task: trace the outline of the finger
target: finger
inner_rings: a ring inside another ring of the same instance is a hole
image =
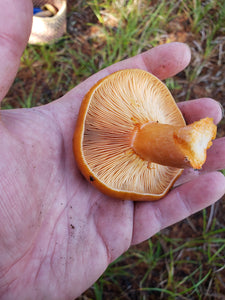
[[[190,63],[191,55],[190,49],[187,45],[182,43],[174,42],[175,43],[166,44],[156,47],[151,50],[140,55],[141,60],[143,60],[146,71],[147,70],[162,80],[173,76],[183,70]]]
[[[27,0],[22,0],[18,1],[12,0],[2,1],[0,3],[0,101],[4,97],[12,83],[18,69],[20,62],[20,58],[28,40],[31,28],[32,20],[32,2]]]
[[[121,69],[130,68],[140,68],[146,70],[150,72],[162,80],[166,78],[171,77],[183,70],[189,63],[191,58],[191,53],[189,47],[185,44],[177,42],[165,44],[158,46],[140,54],[135,57],[127,59],[119,63],[117,63],[107,68],[107,72],[111,73]]]
[[[195,170],[191,168],[185,169],[183,172],[181,177],[175,182],[174,186],[178,186],[185,183],[190,181],[201,175],[206,173],[207,172],[217,171],[220,170],[225,169],[225,137],[213,141],[213,146],[209,149],[207,151],[207,159],[201,170]]]
[[[225,191],[225,178],[220,172],[212,172],[204,175],[171,191],[166,197],[156,202],[139,203],[135,204],[134,223],[132,244],[137,244],[147,239],[164,228],[169,226],[210,205],[214,203],[224,195]]]
[[[220,103],[210,98],[202,98],[194,100],[177,103],[187,123],[189,124],[206,117],[209,117],[214,119],[215,124],[218,124],[221,120],[223,116],[223,112],[222,107]]]
[[[203,171],[211,171],[225,169],[225,137],[213,141],[213,145],[207,152],[207,158],[206,162],[203,166]]]
[[[181,71],[189,64],[191,57],[190,49],[187,45],[182,43],[175,42],[173,43],[165,44],[158,46],[136,56],[122,61],[112,65],[104,69],[91,77],[81,84],[79,90],[83,95],[85,86],[86,91],[96,82],[102,78],[112,73],[122,69],[133,68],[139,68],[150,72],[162,80],[168,77],[173,76]]]
[[[65,117],[67,121],[70,116],[75,120],[75,114],[78,113],[80,104],[84,96],[88,91],[97,81],[110,74],[114,72],[122,69],[133,68],[139,68],[151,72],[155,75],[162,79],[172,76],[179,72],[183,69],[189,64],[191,56],[189,48],[186,44],[180,43],[175,42],[175,43],[164,44],[136,56],[117,63],[106,68],[93,75],[73,89],[62,98],[58,101],[54,102],[47,107],[51,108],[54,104],[53,108],[58,117],[63,119],[60,123],[64,123]]]

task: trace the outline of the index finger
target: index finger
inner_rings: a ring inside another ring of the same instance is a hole
[[[191,53],[189,48],[186,44],[177,42],[172,42],[174,43],[165,44],[158,46],[138,55],[124,60],[114,64],[104,69],[93,75],[80,84],[69,92],[62,98],[58,101],[49,104],[51,108],[54,104],[54,109],[59,118],[63,118],[62,123],[64,119],[68,120],[68,118],[74,119],[74,114],[78,112],[80,104],[85,95],[94,84],[101,79],[112,73],[122,69],[137,68],[145,70],[152,73],[160,79],[164,79],[172,76],[184,69],[189,63],[191,58]]]
[[[151,73],[157,77],[162,80],[173,76],[183,70],[189,64],[191,57],[191,53],[189,48],[186,44],[178,42],[174,42],[172,43],[164,44],[153,48],[134,57],[129,58],[114,64],[104,69],[93,75],[88,79],[84,82],[79,85],[79,91],[84,93],[84,85],[86,92],[95,83],[99,80],[108,75],[119,70],[124,69],[133,68],[137,68],[145,70]]]
[[[169,226],[212,204],[222,197],[225,192],[225,178],[221,173],[213,172],[201,176],[172,190],[167,196],[160,200],[155,202],[135,203],[133,234],[132,244],[137,244],[147,239],[164,228]]]

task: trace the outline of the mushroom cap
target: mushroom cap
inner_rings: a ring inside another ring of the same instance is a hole
[[[151,122],[156,122],[178,126],[186,126],[185,121],[171,94],[165,85],[157,78],[148,72],[138,69],[126,69],[114,73],[104,78],[95,84],[85,96],[81,106],[74,135],[74,153],[76,161],[85,178],[107,195],[118,198],[130,200],[155,200],[161,198],[168,192],[175,181],[181,174],[183,170],[178,168],[165,166],[155,163],[150,163],[139,156],[134,152],[131,146],[134,133],[138,126]]]

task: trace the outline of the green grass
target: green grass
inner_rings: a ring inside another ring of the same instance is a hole
[[[223,103],[225,91],[224,71],[225,25],[225,4],[221,1],[202,1],[198,0],[176,1],[159,1],[137,0],[133,1],[103,0],[92,1],[70,1],[68,12],[69,21],[73,14],[81,17],[74,22],[75,30],[80,19],[84,20],[83,27],[77,27],[76,33],[70,32],[53,45],[37,46],[28,45],[22,57],[20,69],[12,87],[4,100],[3,108],[7,109],[17,107],[29,108],[33,106],[45,104],[61,96],[92,74],[114,63],[142,52],[162,43],[173,41],[185,41],[190,46],[192,53],[192,62],[188,68],[173,78],[169,78],[165,82],[178,102],[204,96],[212,97]],[[216,299],[225,294],[225,244],[224,201],[158,234],[139,246],[133,247],[109,266],[101,278],[79,299]],[[224,135],[225,127],[222,121],[218,131],[219,136]],[[221,171],[225,176],[225,170]]]
[[[120,283],[119,276],[121,275],[129,280],[133,280],[137,285],[137,290],[140,299],[147,295],[147,299],[154,296],[155,298],[160,297],[163,299],[177,299],[202,299],[204,287],[208,288],[210,283],[219,286],[220,282],[219,270],[224,269],[225,257],[225,238],[217,237],[225,233],[225,229],[220,230],[211,230],[205,237],[199,236],[192,238],[170,238],[164,233],[159,234],[152,240],[148,241],[144,251],[138,248],[131,249],[126,255],[128,261],[132,260],[132,263],[126,265],[127,270],[133,269],[133,275],[124,273],[115,272],[115,263],[110,267],[100,280],[105,280],[112,283],[109,277],[113,275],[115,282],[115,275]],[[158,287],[154,282],[158,280]],[[157,276],[156,280],[153,276]]]
[[[210,296],[210,286],[215,285],[217,289],[218,296],[221,283],[221,273],[224,269],[225,259],[225,236],[225,229],[211,229],[202,236],[188,237],[184,235],[179,238],[169,237],[166,233],[162,232],[145,243],[144,250],[142,246],[134,247],[116,261],[112,263],[104,274],[93,287],[93,290],[89,290],[86,295],[88,299],[92,299],[93,291],[97,299],[111,299],[110,295],[115,299],[133,299],[134,293],[138,299],[169,299],[205,299],[207,291]],[[199,232],[204,231],[204,227],[200,227]],[[120,285],[126,281],[127,286]],[[114,295],[120,295],[118,298]]]

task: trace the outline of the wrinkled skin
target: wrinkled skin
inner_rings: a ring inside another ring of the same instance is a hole
[[[208,153],[208,159],[202,170],[197,172],[191,170],[184,172],[175,188],[163,199],[156,202],[136,203],[108,198],[99,192],[83,179],[75,164],[72,151],[72,141],[74,128],[82,97],[97,80],[114,71],[124,68],[140,68],[150,71],[161,79],[172,76],[187,66],[190,60],[190,51],[185,44],[173,43],[157,47],[143,54],[116,64],[94,75],[58,100],[40,108],[0,111],[0,135],[1,139],[0,156],[0,299],[73,299],[95,282],[111,261],[128,249],[130,245],[139,243],[164,228],[215,202],[225,193],[225,180],[222,174],[215,170],[225,168],[225,138],[218,139]],[[32,16],[32,6],[28,0],[9,1],[0,1],[0,97],[4,97],[16,74],[21,55],[28,39]],[[200,99],[179,104],[187,123],[208,116],[213,118],[217,124],[222,116],[220,105],[212,99]]]

